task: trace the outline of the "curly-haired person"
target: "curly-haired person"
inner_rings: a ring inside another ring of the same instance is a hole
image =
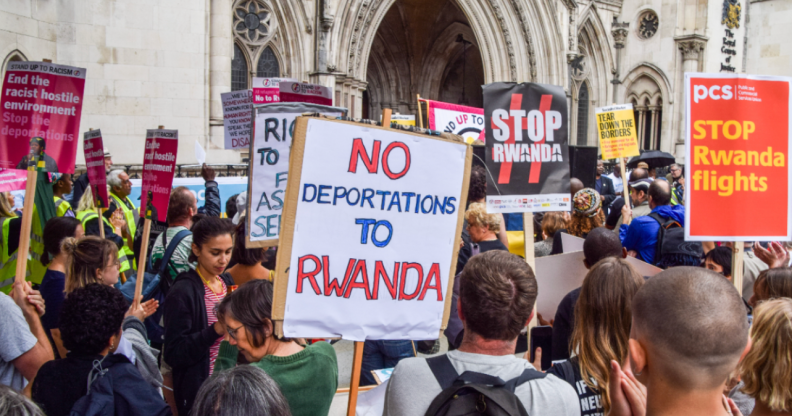
[[[50,416],[68,415],[73,411],[84,415],[91,402],[104,401],[113,403],[115,415],[170,415],[171,411],[156,389],[145,380],[134,365],[123,355],[115,353],[122,334],[122,324],[128,308],[122,294],[114,288],[94,283],[71,291],[63,303],[59,323],[63,344],[68,351],[66,358],[48,362],[41,367],[33,384],[32,399]]]

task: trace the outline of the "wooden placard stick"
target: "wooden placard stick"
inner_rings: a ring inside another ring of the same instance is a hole
[[[147,205],[145,211],[145,218],[143,226],[140,254],[138,261],[137,279],[135,289],[134,301],[136,309],[142,300],[142,295],[143,283],[145,276],[145,268],[148,251],[152,213],[154,212],[153,207],[153,194],[150,190],[147,195]],[[165,127],[161,125],[157,128],[161,130]],[[156,137],[152,140],[156,143]]]
[[[534,250],[535,246],[533,212],[527,212],[523,214],[524,242],[524,258],[536,275],[536,269],[535,254]],[[527,338],[527,343],[529,347],[529,353],[530,351],[530,332],[532,328],[538,325],[538,319],[536,311],[536,304],[534,304],[534,313],[532,318],[528,325]]]
[[[732,268],[732,276],[733,284],[741,296],[743,291],[744,259],[744,242],[740,241],[733,243]]]
[[[421,102],[420,94],[416,94],[417,98],[418,110],[418,117],[419,127],[423,128],[423,120]]]
[[[354,352],[350,387],[348,403],[347,416],[355,416],[356,412],[357,398],[359,389],[360,377],[360,373],[362,366],[362,362],[364,345],[364,341],[354,341]],[[392,109],[384,109],[382,115],[382,127],[390,127],[392,113]]]
[[[623,190],[624,200],[625,204],[630,204],[629,194],[628,187],[628,179],[626,175],[626,169],[623,157],[619,157],[621,173],[623,186]],[[624,224],[629,225],[632,219],[625,219],[623,222]],[[573,203],[574,205],[574,200]]]
[[[28,164],[26,184],[20,236],[17,253],[18,253],[16,266],[15,283],[23,285],[26,277],[27,261],[30,245],[33,211],[35,200],[37,177],[38,173],[36,167],[38,157],[31,154],[29,163]]]

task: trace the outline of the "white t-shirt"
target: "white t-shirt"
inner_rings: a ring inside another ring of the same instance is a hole
[[[0,330],[0,383],[8,386],[15,390],[20,391],[29,383],[11,362],[33,348],[37,344],[37,339],[31,332],[22,311],[10,296],[0,293]]]
[[[424,358],[407,358],[399,362],[389,380],[385,399],[384,416],[409,416],[425,414],[434,398],[443,391]],[[569,384],[549,373],[546,377],[529,381],[517,387],[515,393],[531,416],[580,416],[580,409],[577,394]],[[459,375],[468,370],[498,377],[505,381],[518,377],[528,368],[533,368],[527,360],[515,357],[514,355],[496,356],[468,353],[456,350],[448,352],[448,357]]]
[[[617,195],[623,192],[623,181],[621,177],[617,177],[612,173],[607,175],[606,176],[612,180],[614,186],[614,190]]]

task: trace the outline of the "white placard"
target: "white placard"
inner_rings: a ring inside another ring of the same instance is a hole
[[[251,178],[248,196],[248,247],[263,247],[277,245],[289,167],[290,151],[295,118],[306,112],[315,112],[330,116],[338,117],[347,113],[344,108],[301,103],[277,103],[254,106],[254,139],[250,147],[250,161],[251,169],[249,174]]]
[[[241,90],[222,94],[221,97],[223,107],[225,138],[225,149],[242,149],[249,148],[252,104],[252,90]]]
[[[579,251],[583,251],[583,246],[585,239],[565,233],[561,233],[563,253],[569,253]]]
[[[368,339],[385,340],[436,339],[441,329],[449,280],[458,246],[460,217],[464,209],[463,184],[472,153],[467,144],[359,124],[336,122],[312,118],[307,121],[303,152],[296,140],[294,159],[303,154],[298,189],[289,188],[290,210],[295,209],[293,234],[282,236],[282,241],[291,240],[290,250],[280,247],[279,265],[287,255],[289,262],[283,329],[286,337],[338,337],[358,341]],[[301,166],[293,160],[292,175]]]

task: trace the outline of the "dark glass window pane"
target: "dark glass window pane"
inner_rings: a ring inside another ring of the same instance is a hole
[[[579,91],[578,101],[577,124],[577,145],[586,145],[587,143],[588,122],[589,108],[589,91],[586,83],[583,83]]]
[[[279,77],[280,75],[279,63],[274,53],[270,47],[267,47],[262,53],[260,57],[257,65],[256,76],[259,77],[269,78],[270,77]]]
[[[240,48],[235,43],[234,48],[234,56],[232,60],[232,91],[243,90],[248,88],[248,68],[246,60]]]

